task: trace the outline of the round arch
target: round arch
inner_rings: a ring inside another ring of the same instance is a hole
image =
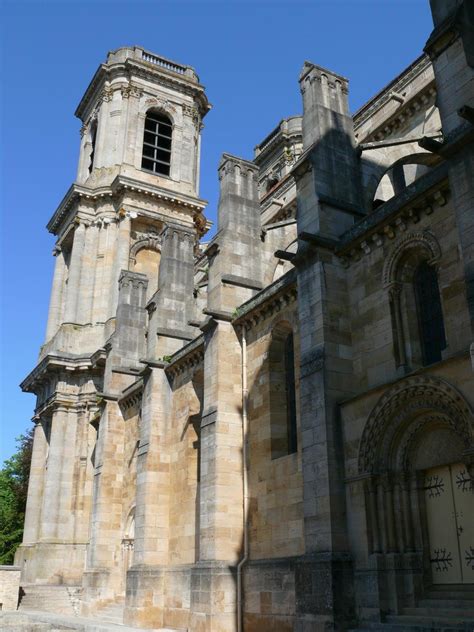
[[[406,257],[416,252],[424,257],[430,265],[440,260],[441,255],[441,249],[436,237],[427,231],[418,231],[416,232],[410,232],[404,235],[397,240],[384,262],[382,278],[384,287],[387,287],[396,282],[400,267],[400,262]]]
[[[358,461],[359,474],[376,474],[380,472],[392,470],[413,470],[413,449],[423,435],[437,428],[447,429],[457,442],[467,451],[473,444],[473,416],[470,406],[458,390],[446,381],[433,376],[415,376],[403,380],[391,388],[381,397],[368,418],[360,441]]]
[[[146,249],[153,250],[161,254],[161,241],[158,236],[154,237],[148,237],[150,236],[137,240],[130,249],[129,256],[129,263],[131,268],[136,263],[136,259],[137,255],[141,250]]]

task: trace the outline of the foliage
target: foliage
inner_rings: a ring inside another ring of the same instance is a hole
[[[13,562],[15,552],[22,540],[30,466],[33,442],[33,428],[26,433],[17,438],[17,452],[10,458],[5,461],[3,467],[0,471],[0,564],[9,564]]]

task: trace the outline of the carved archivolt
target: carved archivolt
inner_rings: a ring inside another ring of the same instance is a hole
[[[174,125],[176,122],[177,109],[169,100],[153,97],[147,99],[142,105],[141,109],[143,116],[150,110],[156,109],[161,111],[168,116],[171,120]]]
[[[393,468],[409,469],[408,456],[412,441],[427,424],[437,423],[449,427],[467,449],[472,444],[474,419],[469,405],[461,394],[448,382],[433,376],[413,376],[400,382],[386,392],[380,399],[367,420],[360,443],[358,464],[360,473],[375,473]]]
[[[161,253],[161,238],[157,235],[156,237],[152,237],[148,236],[139,240],[134,243],[130,250],[129,257],[130,266],[134,265],[136,261],[136,257],[139,251],[146,248],[147,249],[154,250]]]
[[[398,265],[405,253],[410,250],[417,249],[427,253],[429,263],[437,261],[441,256],[441,249],[438,242],[434,236],[427,231],[418,231],[405,234],[395,243],[391,252],[385,260],[383,271],[383,284],[385,288],[396,281]]]

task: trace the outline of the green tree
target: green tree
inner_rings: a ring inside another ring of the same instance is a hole
[[[22,540],[25,511],[33,441],[33,428],[17,438],[17,452],[10,458],[5,461],[3,467],[0,471],[0,564],[9,564],[13,562],[15,552]]]

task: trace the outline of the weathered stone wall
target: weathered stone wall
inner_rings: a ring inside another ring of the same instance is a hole
[[[303,528],[301,451],[272,460],[271,437],[271,425],[269,353],[272,331],[278,324],[285,322],[291,325],[295,336],[296,396],[298,402],[299,388],[299,345],[297,320],[294,305],[266,319],[249,330],[247,342],[248,346],[249,430],[248,436],[249,456],[249,489],[250,497],[249,532],[250,557],[252,560],[278,558],[298,555],[304,553]]]
[[[7,610],[16,610],[18,605],[20,582],[21,568],[14,566],[0,566],[0,610],[4,611]]]

